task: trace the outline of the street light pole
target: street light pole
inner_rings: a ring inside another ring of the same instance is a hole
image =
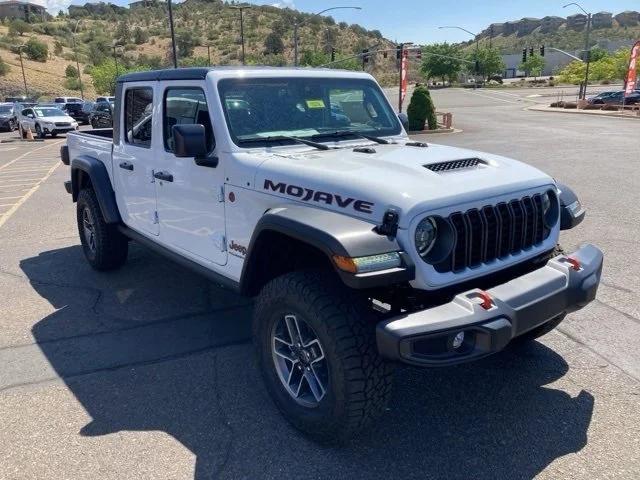
[[[298,28],[306,22],[298,22],[297,19],[294,23],[294,66],[298,66]],[[329,11],[341,9],[347,9],[362,10],[362,7],[354,6],[339,6],[335,7],[331,7],[311,15],[314,16],[318,16]]]
[[[252,5],[242,5],[240,6],[232,6],[231,9],[239,10],[240,16],[241,39],[242,51],[242,58],[241,56],[242,65],[246,65],[245,56],[245,41],[244,34],[243,17],[243,13],[244,9],[250,9]]]
[[[82,80],[81,77],[81,72],[79,66],[78,56],[75,37],[77,32],[77,29],[81,21],[82,20],[78,20],[76,23],[73,34],[72,33],[73,48],[75,56],[76,63],[78,75],[79,85],[81,95],[81,99],[84,100]]]
[[[585,40],[585,60],[586,64],[585,73],[584,87],[582,90],[582,94],[581,98],[586,100],[586,93],[588,82],[589,77],[590,57],[590,48],[589,44],[592,16],[592,14],[587,12],[581,5],[575,2],[573,2],[562,6],[565,8],[572,5],[578,7],[586,15],[587,19],[586,23]]]
[[[174,27],[172,9],[172,4],[171,0],[167,0],[170,28],[172,48],[174,69],[178,69],[177,52]]]
[[[24,69],[23,62],[22,49],[26,47],[27,46],[23,44],[18,47],[20,60],[21,67],[24,85],[25,95],[26,98],[28,98],[28,91],[27,86],[26,77]]]
[[[116,47],[119,45],[115,44],[113,46],[113,54],[115,65],[116,73],[116,77],[120,76],[119,75],[119,72],[117,58],[117,56]]]
[[[210,45],[207,45],[208,61],[208,66],[211,66],[211,58],[210,49]]]
[[[439,29],[457,29],[465,32],[473,36],[476,42],[476,56],[475,54],[476,60],[477,69],[476,73],[480,73],[479,70],[480,70],[479,65],[480,64],[479,59],[479,36],[476,34],[464,28],[457,26],[440,26]],[[474,82],[474,87],[475,89],[475,84],[478,82]]]

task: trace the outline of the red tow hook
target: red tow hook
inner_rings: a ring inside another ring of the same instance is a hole
[[[578,271],[581,269],[581,263],[576,258],[570,257],[566,257],[566,261],[572,266],[573,270]]]
[[[491,296],[485,291],[481,291],[477,293],[478,298],[482,300],[480,304],[480,305],[483,309],[488,310],[492,308],[493,304],[493,300]]]

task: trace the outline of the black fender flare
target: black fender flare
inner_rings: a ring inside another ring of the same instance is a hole
[[[91,181],[92,186],[101,209],[102,214],[106,223],[111,224],[116,224],[121,223],[121,217],[118,208],[114,191],[108,173],[104,164],[96,158],[86,155],[81,155],[71,160],[71,183],[72,197],[74,202],[76,201],[80,190],[80,172],[87,174]]]
[[[251,291],[252,280],[257,273],[259,259],[255,253],[264,232],[276,232],[314,247],[326,255],[330,263],[347,286],[359,289],[396,284],[412,280],[415,275],[415,266],[394,238],[376,233],[374,224],[338,213],[302,205],[289,205],[268,210],[258,221],[252,235],[244,262],[240,283],[240,291],[248,295]],[[355,258],[397,251],[400,252],[403,264],[401,268],[379,273],[353,274],[338,269],[331,258],[335,255]]]
[[[560,213],[560,230],[566,230],[571,229],[580,224],[584,219],[586,212],[582,206],[577,196],[571,188],[566,185],[558,182],[556,185],[559,191]]]

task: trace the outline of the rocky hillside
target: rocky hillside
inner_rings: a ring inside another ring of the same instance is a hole
[[[61,14],[47,22],[30,24],[28,31],[18,35],[14,31],[12,36],[7,21],[0,28],[0,56],[9,66],[9,72],[0,78],[0,96],[22,90],[22,76],[15,47],[34,36],[48,45],[48,55],[45,62],[25,61],[25,69],[28,83],[43,97],[62,94],[78,94],[77,89],[70,89],[64,73],[67,66],[74,63],[72,32],[77,31],[76,37],[83,83],[90,96],[94,95],[90,73],[92,67],[113,59],[115,45],[119,65],[132,68],[139,66],[156,69],[171,64],[170,36],[166,3],[158,0],[141,0],[126,8],[107,3],[88,3],[83,6],[70,6],[68,14]],[[296,21],[299,25],[299,53],[301,64],[318,65],[329,61],[331,48],[335,48],[337,58],[347,57],[372,47],[393,48],[393,43],[383,37],[379,31],[369,31],[356,24],[338,23],[330,16],[315,16],[288,9],[253,5],[244,11],[246,58],[248,64],[289,65],[293,63],[293,26]],[[217,0],[188,0],[174,6],[174,22],[181,66],[239,64],[241,57],[239,12],[232,4]],[[386,78],[395,80],[395,55],[377,55],[366,67],[384,83]],[[344,63],[346,68],[358,68],[361,63],[357,60]]]
[[[519,20],[493,24],[489,26],[480,33],[479,38],[484,42],[491,42],[505,53],[515,53],[527,46],[535,46],[544,44],[563,49],[574,50],[584,48],[584,37],[587,18],[584,14],[578,13],[567,17],[549,16],[542,18],[523,18]],[[591,41],[592,45],[599,45],[606,48],[610,45],[614,48],[627,44],[640,37],[640,12],[634,11],[626,11],[614,15],[609,12],[599,12],[592,15],[592,24]]]

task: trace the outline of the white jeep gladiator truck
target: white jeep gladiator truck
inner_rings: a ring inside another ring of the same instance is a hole
[[[129,240],[137,241],[243,295],[255,297],[253,329],[258,362],[268,390],[278,408],[295,427],[320,440],[342,440],[366,426],[382,412],[389,397],[394,363],[430,367],[467,362],[497,352],[513,341],[530,340],[551,331],[566,315],[593,301],[600,280],[603,254],[591,244],[567,254],[558,247],[559,232],[579,224],[585,211],[571,189],[529,165],[491,154],[409,140],[402,125],[406,117],[396,115],[377,83],[366,73],[326,70],[231,67],[179,69],[126,74],[117,80],[113,129],[70,133],[61,151],[62,161],[71,166],[71,179],[64,185],[76,203],[79,234],[87,261],[97,270],[110,270],[125,264]]]

